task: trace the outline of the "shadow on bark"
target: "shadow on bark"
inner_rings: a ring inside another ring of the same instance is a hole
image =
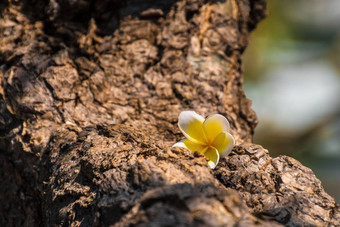
[[[202,1],[198,0],[178,1],[67,1],[51,0],[47,2],[37,0],[32,4],[28,1],[1,4],[0,33],[0,98],[1,192],[0,225],[15,226],[93,225],[98,226],[155,226],[176,225],[181,226],[286,225],[290,226],[313,225],[340,225],[339,205],[326,193],[312,171],[293,159],[285,156],[271,158],[267,150],[251,142],[257,119],[243,90],[241,55],[248,43],[249,33],[266,14],[264,1]],[[183,137],[177,126],[177,118],[180,112],[189,108],[205,116],[219,112],[229,120],[236,145],[231,155],[222,160],[215,170],[210,170],[203,156],[184,149],[170,147]]]

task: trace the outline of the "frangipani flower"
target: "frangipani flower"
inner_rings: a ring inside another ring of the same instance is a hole
[[[228,155],[231,151],[235,143],[235,141],[233,137],[228,131],[230,127],[228,120],[223,116],[219,114],[215,114],[210,116],[205,119],[200,115],[193,111],[182,111],[179,116],[179,120],[178,124],[179,128],[186,138],[186,139],[180,141],[173,145],[173,147],[183,147],[188,149],[194,152],[198,152],[204,154],[208,161],[209,166],[213,169],[218,164],[220,157],[224,157]]]

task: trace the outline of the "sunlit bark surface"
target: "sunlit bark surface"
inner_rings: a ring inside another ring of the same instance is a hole
[[[256,114],[250,108],[251,102],[245,97],[242,85],[242,54],[248,43],[249,33],[266,14],[264,0],[222,1],[185,0],[179,1],[132,1],[36,0],[32,1],[13,1],[0,3],[0,161],[1,165],[0,226],[7,226],[179,226],[281,226],[340,226],[339,205],[326,193],[312,171],[293,159],[285,156],[271,158],[267,150],[252,142],[252,135],[257,122]],[[177,126],[178,114],[184,110],[193,110],[204,116],[219,112],[229,120],[236,145],[230,155],[222,159],[214,170],[210,169],[204,156],[181,148],[170,148],[173,144],[183,138]]]

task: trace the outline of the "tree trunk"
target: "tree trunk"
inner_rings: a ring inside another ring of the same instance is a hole
[[[281,226],[340,226],[340,207],[324,190],[312,171],[290,157],[282,156],[273,159],[263,147],[251,143],[257,119],[242,88],[242,54],[247,45],[249,33],[266,14],[264,0],[238,0],[215,1],[194,0],[164,1],[136,0],[119,1],[111,0],[97,1],[71,0],[12,1],[0,3],[0,108],[1,191],[0,226],[6,226],[175,226]],[[231,124],[231,132],[237,141],[231,155],[222,159],[214,170],[209,169],[205,157],[182,148],[170,148],[173,144],[183,138],[177,126],[178,115],[183,110],[194,110],[204,116],[214,113],[225,115]]]

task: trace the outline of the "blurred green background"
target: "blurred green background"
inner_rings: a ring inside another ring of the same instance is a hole
[[[260,144],[269,150],[272,156],[285,155],[291,156],[313,170],[316,176],[321,180],[326,192],[335,197],[336,201],[340,203],[340,0],[290,0],[280,1],[268,0],[268,6],[269,16],[261,22],[251,36],[250,43],[244,57],[245,82],[244,86],[248,98],[253,101],[253,108],[258,115],[259,123],[255,132],[254,142]]]

